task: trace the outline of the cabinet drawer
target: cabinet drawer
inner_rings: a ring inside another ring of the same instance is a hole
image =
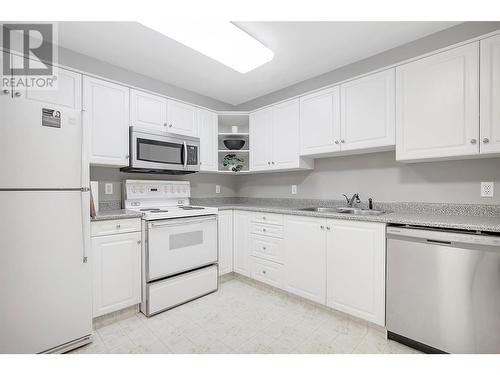
[[[276,287],[281,288],[283,287],[283,273],[281,265],[273,262],[261,259],[252,256],[252,262],[251,277],[254,279]]]
[[[251,253],[253,256],[265,259],[279,263],[283,265],[284,253],[283,239],[278,239],[257,235],[252,235],[250,239]]]
[[[251,224],[251,233],[266,236],[278,238],[283,238],[283,226],[262,224],[253,222]]]
[[[95,221],[91,223],[91,237],[99,236],[132,232],[141,231],[141,218],[131,218],[129,219],[105,220],[99,221]]]
[[[261,212],[256,212],[252,214],[252,221],[258,223],[266,224],[283,225],[284,221],[284,215],[280,214],[276,214]]]

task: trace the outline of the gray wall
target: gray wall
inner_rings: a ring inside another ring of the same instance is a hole
[[[154,79],[116,66],[73,51],[59,46],[58,54],[58,62],[63,65],[87,72],[113,80],[126,84],[168,96],[215,110],[230,110],[235,109],[233,105],[172,85]]]
[[[108,201],[121,200],[121,184],[124,179],[163,180],[188,180],[191,184],[191,193],[192,197],[233,197],[236,193],[236,178],[233,176],[217,174],[200,173],[184,176],[156,175],[152,175],[136,173],[124,173],[120,172],[119,168],[101,167],[92,166],[90,169],[90,177],[91,181],[99,181],[99,201]],[[104,195],[104,185],[109,182],[113,183],[113,195]],[[221,185],[221,194],[215,194],[215,185]]]
[[[236,194],[242,197],[282,197],[297,198],[342,199],[341,194],[352,194],[359,191],[362,200],[365,201],[370,197],[377,201],[393,202],[398,201],[465,203],[500,204],[500,159],[496,158],[408,164],[396,162],[394,152],[379,153],[319,159],[315,161],[314,171],[286,172],[267,174],[243,175],[236,177]],[[480,185],[481,181],[496,181],[495,198],[480,198]],[[291,195],[291,184],[298,184],[298,195]]]
[[[271,93],[241,104],[236,106],[236,110],[251,110],[299,95],[305,92],[317,89],[363,74],[424,54],[500,29],[500,22],[466,22],[406,44],[331,71]]]

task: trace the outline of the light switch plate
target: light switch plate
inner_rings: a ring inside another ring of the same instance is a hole
[[[216,185],[216,194],[220,194],[221,188],[220,190],[220,185]]]
[[[105,183],[105,193],[106,195],[110,195],[113,194],[113,184],[111,183]]]
[[[492,182],[481,182],[481,197],[493,197],[494,195],[494,183]]]
[[[291,188],[291,193],[293,194],[297,194],[297,185],[292,185]]]

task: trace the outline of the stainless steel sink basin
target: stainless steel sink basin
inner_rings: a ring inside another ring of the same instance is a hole
[[[356,215],[365,216],[377,216],[382,214],[386,211],[365,209],[346,207],[337,208],[325,207],[311,207],[307,208],[303,208],[299,210],[305,211],[325,213],[339,213]]]

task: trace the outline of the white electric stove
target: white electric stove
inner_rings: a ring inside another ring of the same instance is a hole
[[[217,207],[190,206],[190,183],[186,181],[162,181],[124,180],[124,205],[126,209],[142,212],[142,244],[142,299],[141,310],[146,316],[150,316],[218,290],[218,262]]]

